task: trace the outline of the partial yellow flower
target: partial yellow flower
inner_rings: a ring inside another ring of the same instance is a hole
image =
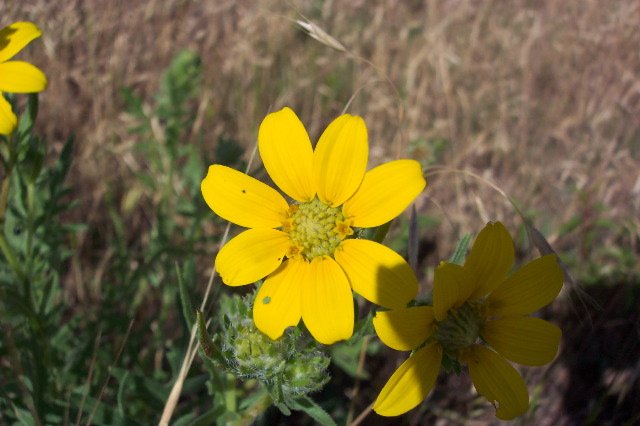
[[[435,271],[433,295],[433,306],[404,307],[377,313],[373,321],[376,332],[382,341],[390,347],[399,350],[417,350],[395,372],[381,391],[373,407],[378,414],[385,416],[396,416],[411,410],[425,398],[434,386],[444,354],[453,360],[466,363],[476,390],[496,406],[496,416],[507,421],[524,413],[529,408],[528,392],[522,377],[505,359],[528,366],[543,365],[555,359],[562,331],[551,323],[528,315],[550,303],[562,288],[563,276],[555,255],[544,256],[529,263],[507,278],[514,261],[513,241],[501,222],[487,224],[477,237],[464,266],[442,262]]]
[[[45,89],[47,85],[47,79],[43,72],[31,64],[21,61],[9,61],[14,56],[33,40],[41,35],[41,31],[31,22],[16,22],[0,30],[0,134],[8,135],[13,132],[17,124],[17,117],[13,112],[9,103],[3,96],[1,92],[24,93],[30,93],[39,92]]]
[[[256,327],[273,339],[279,338],[287,327],[297,325],[301,319],[317,341],[326,344],[349,338],[353,334],[354,314],[352,290],[374,303],[390,308],[402,308],[417,295],[417,282],[409,266],[400,255],[378,243],[354,238],[358,228],[376,227],[393,219],[410,204],[426,185],[419,162],[411,160],[392,161],[367,171],[368,151],[367,130],[362,118],[346,114],[337,118],[326,128],[314,150],[304,125],[290,108],[267,115],[260,126],[258,140],[260,156],[271,179],[291,200],[286,199],[278,191],[255,179],[223,165],[211,165],[200,187],[205,200],[212,210],[222,218],[248,229],[229,241],[217,254],[215,265],[224,283],[231,286],[246,285],[267,277],[255,297],[253,315]]]

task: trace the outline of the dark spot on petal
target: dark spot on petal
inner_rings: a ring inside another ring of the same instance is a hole
[[[247,190],[243,189],[240,191],[244,194],[247,192],[245,191]]]
[[[265,304],[269,304],[271,300],[272,299],[268,296],[267,296],[263,298],[262,303]]]

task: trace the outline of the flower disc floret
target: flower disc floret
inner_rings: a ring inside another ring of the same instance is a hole
[[[451,310],[446,318],[442,321],[437,323],[436,327],[435,338],[442,346],[445,353],[456,357],[458,350],[468,347],[477,341],[484,323],[484,319],[480,311],[481,305],[476,301],[464,303],[460,308]]]
[[[294,251],[301,255],[308,261],[321,256],[332,256],[339,245],[348,235],[352,235],[353,231],[346,221],[341,209],[337,207],[331,207],[316,198],[310,202],[291,205],[289,211],[289,216],[283,228],[289,235],[295,247]]]

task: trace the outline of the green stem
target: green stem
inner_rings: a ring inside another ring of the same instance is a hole
[[[35,230],[33,225],[34,223],[35,197],[35,186],[33,182],[29,182],[27,186],[27,235],[26,254],[27,270],[31,270],[32,254],[33,238]]]
[[[7,205],[10,186],[10,180],[12,171],[12,167],[7,167],[5,176],[0,189],[0,225],[4,225],[5,215]]]
[[[223,392],[225,403],[227,410],[233,412],[237,412],[237,390],[234,385],[232,386],[226,386],[226,388]],[[227,385],[231,384],[235,384],[236,378],[230,374],[226,374],[226,383]]]

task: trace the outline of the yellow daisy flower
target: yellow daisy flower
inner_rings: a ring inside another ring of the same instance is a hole
[[[43,72],[31,64],[21,61],[11,61],[9,60],[34,39],[41,35],[40,29],[31,22],[16,22],[0,30],[0,134],[8,135],[12,133],[17,124],[17,116],[13,113],[10,103],[3,97],[2,92],[23,93],[29,93],[40,92],[46,88],[47,80]]]
[[[385,416],[395,416],[406,412],[418,405],[434,386],[444,354],[453,360],[466,363],[476,390],[495,405],[498,419],[511,419],[524,413],[529,405],[528,392],[522,377],[505,359],[528,366],[543,365],[552,361],[556,355],[562,331],[551,323],[528,315],[548,304],[556,297],[562,287],[563,276],[555,255],[544,256],[529,263],[507,278],[507,273],[514,263],[513,241],[505,228],[500,222],[488,224],[479,234],[463,266],[442,262],[435,271],[433,295],[433,306],[406,307],[377,313],[373,321],[376,332],[382,341],[390,347],[399,350],[417,350],[395,372],[381,391],[373,407],[378,414]]]
[[[271,179],[292,201],[288,201],[273,188],[243,173],[221,165],[211,165],[200,187],[208,206],[222,218],[248,229],[229,241],[217,254],[215,265],[224,283],[231,286],[246,285],[267,277],[255,297],[253,315],[256,327],[273,339],[279,338],[287,327],[297,325],[301,319],[317,341],[326,344],[349,338],[353,334],[354,314],[352,290],[374,303],[390,308],[402,308],[417,295],[417,282],[409,266],[400,255],[376,242],[354,238],[354,228],[378,227],[396,217],[410,204],[426,185],[419,162],[411,160],[395,160],[366,171],[368,156],[367,130],[362,118],[346,114],[335,119],[322,134],[314,150],[303,124],[291,109],[286,108],[266,116],[259,129],[258,146],[261,158]]]

